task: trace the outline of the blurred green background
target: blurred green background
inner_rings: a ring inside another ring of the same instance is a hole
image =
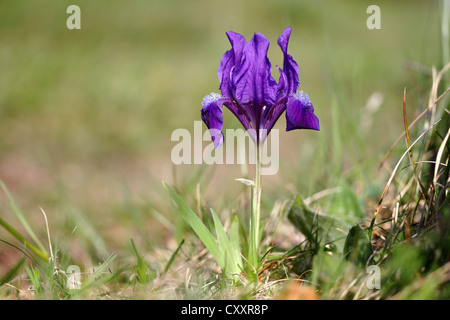
[[[243,187],[233,179],[242,177],[241,166],[173,165],[170,158],[172,146],[171,134],[174,129],[185,128],[192,132],[194,121],[200,119],[201,100],[211,92],[218,92],[217,68],[222,54],[231,47],[224,32],[231,30],[241,33],[249,40],[255,31],[265,34],[271,42],[269,53],[276,79],[275,65],[282,65],[282,56],[276,41],[285,27],[293,27],[288,51],[300,65],[301,88],[309,94],[321,123],[321,132],[305,131],[284,132],[285,122],[283,115],[276,127],[280,129],[280,170],[276,176],[264,177],[263,190],[266,211],[270,211],[274,200],[289,199],[297,192],[305,196],[346,183],[351,186],[360,199],[379,196],[386,181],[384,173],[377,170],[380,159],[403,130],[402,106],[403,88],[407,88],[409,118],[426,104],[428,92],[416,91],[419,81],[430,81],[420,67],[443,66],[440,32],[441,1],[342,1],[260,0],[242,1],[172,0],[128,1],[0,0],[0,175],[20,206],[45,238],[45,229],[38,206],[43,207],[49,218],[51,234],[61,242],[70,241],[71,255],[80,258],[94,256],[101,257],[128,244],[130,237],[148,248],[163,245],[172,240],[176,211],[162,187],[161,180],[177,186],[187,199],[195,198],[195,185],[199,181],[203,204],[221,210],[233,208]],[[366,27],[367,7],[375,3],[381,7],[381,30],[370,30]],[[81,30],[68,30],[66,7],[76,3],[81,9]],[[0,214],[13,225],[16,221],[6,197],[0,195]],[[239,123],[226,111],[225,128],[239,128]],[[0,238],[9,238],[4,230],[0,230]],[[374,104],[368,103],[370,96],[377,97]]]

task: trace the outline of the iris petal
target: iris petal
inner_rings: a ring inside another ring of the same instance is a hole
[[[307,94],[302,91],[300,91],[295,94],[289,97],[286,106],[286,118],[287,126],[286,131],[297,129],[305,129],[320,130],[319,121],[317,117],[314,113],[314,109],[312,104]]]
[[[202,104],[201,115],[202,119],[210,131],[213,142],[216,149],[220,147],[223,143],[223,136],[222,132],[223,124],[223,117],[222,108],[223,100],[221,96],[217,94],[213,93],[205,97]]]
[[[277,68],[280,74],[278,85],[277,100],[277,101],[283,97],[286,96],[286,86],[288,85],[288,81],[287,77],[285,73],[281,68],[277,66]]]
[[[269,45],[269,41],[264,35],[257,33],[253,37],[244,47],[242,57],[242,63],[233,70],[232,81],[235,88],[235,93],[234,97],[243,105],[251,107],[256,115],[264,105],[268,106],[273,105],[276,99],[277,87],[276,82],[271,75],[271,65],[267,55]]]
[[[221,60],[218,70],[217,74],[220,81],[220,89],[223,96],[232,96],[232,90],[233,88],[230,82],[230,77],[231,71],[235,66],[240,64],[242,56],[243,49],[246,44],[245,37],[235,32],[229,31],[227,35],[232,46],[232,48],[224,54]]]
[[[283,70],[287,79],[286,83],[284,85],[284,91],[286,95],[295,93],[300,84],[299,79],[299,69],[298,65],[292,56],[287,53],[288,44],[292,28],[286,28],[283,32],[278,39],[278,44],[281,48],[284,55]]]

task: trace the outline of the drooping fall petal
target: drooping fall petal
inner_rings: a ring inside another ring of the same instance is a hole
[[[220,95],[213,93],[204,98],[202,104],[201,115],[202,119],[210,131],[215,148],[220,147],[223,143],[223,136],[222,132],[223,124],[223,117],[222,108],[223,100]]]
[[[286,121],[287,125],[286,132],[295,129],[305,129],[320,130],[319,121],[317,117],[314,113],[314,109],[312,104],[307,94],[302,91],[300,91],[288,98],[286,108]]]

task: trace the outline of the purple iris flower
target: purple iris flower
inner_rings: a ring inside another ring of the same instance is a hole
[[[287,50],[291,28],[286,28],[278,39],[278,43],[284,55],[283,69],[277,66],[280,74],[278,84],[271,75],[271,64],[267,56],[269,41],[263,34],[256,33],[249,42],[241,35],[232,31],[226,32],[232,48],[223,55],[217,73],[219,78],[221,95],[216,93],[212,93],[203,99],[201,113],[202,119],[210,131],[215,148],[221,147],[223,140],[223,115],[222,106],[227,107],[238,119],[256,143],[262,143],[284,111],[286,111],[287,132],[294,129],[307,129],[320,130],[318,117],[314,114],[314,108],[307,94],[302,91],[298,91],[299,85],[299,67]]]

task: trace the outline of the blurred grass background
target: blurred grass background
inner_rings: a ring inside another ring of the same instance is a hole
[[[108,1],[0,0],[0,176],[44,240],[45,228],[38,206],[43,207],[48,215],[52,236],[68,248],[68,253],[75,262],[88,264],[128,247],[130,237],[145,251],[172,244],[177,219],[175,210],[160,184],[162,180],[177,186],[181,193],[191,200],[195,197],[195,184],[199,181],[204,203],[217,211],[232,210],[242,192],[241,185],[233,179],[243,177],[239,165],[218,166],[184,165],[174,168],[169,154],[175,143],[170,140],[172,130],[183,127],[193,132],[193,121],[200,120],[201,99],[211,92],[217,92],[219,84],[216,73],[221,56],[230,46],[225,32],[231,30],[241,33],[249,40],[255,31],[265,34],[271,42],[269,53],[273,68],[283,62],[276,40],[284,28],[293,26],[289,52],[300,65],[301,88],[309,94],[321,123],[321,132],[299,131],[285,133],[284,117],[280,117],[280,170],[276,176],[263,177],[263,207],[270,211],[275,200],[290,199],[296,193],[308,196],[322,190],[348,184],[360,199],[379,197],[388,173],[378,170],[379,161],[403,130],[402,106],[403,88],[408,87],[408,111],[410,115],[427,104],[428,92],[422,92],[418,84],[429,81],[428,75],[415,71],[415,65],[443,67],[440,33],[441,3],[437,1],[320,1],[280,0],[220,1],[194,0]],[[381,30],[370,30],[366,28],[367,6],[377,4],[381,9]],[[66,7],[76,3],[81,9],[81,30],[68,30]],[[5,196],[0,196],[0,215],[14,225],[15,218]],[[226,111],[225,128],[239,128],[238,122]],[[367,101],[376,92],[380,108],[371,112]],[[0,238],[10,238],[4,230],[0,230]],[[6,259],[2,264],[6,266],[14,263]]]

